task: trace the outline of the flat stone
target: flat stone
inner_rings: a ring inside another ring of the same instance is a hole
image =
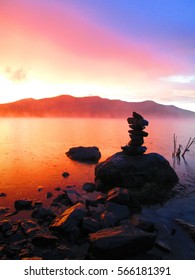
[[[152,248],[154,244],[155,235],[151,233],[147,233],[141,230],[131,226],[117,226],[119,227],[114,227],[106,229],[101,230],[95,233],[90,234],[89,237],[90,244],[90,248],[95,257],[99,259],[124,259],[135,256],[141,253],[146,252]]]
[[[0,222],[0,230],[3,232],[5,232],[11,229],[12,229],[12,223],[8,220],[4,220]]]
[[[48,217],[52,219],[55,217],[56,217],[56,215],[54,211],[53,212],[50,208],[46,208],[42,207],[41,208],[37,208],[33,211],[31,216],[34,218],[38,219],[39,220],[46,220]]]
[[[51,230],[61,230],[67,232],[71,232],[74,228],[76,226],[81,222],[86,212],[86,209],[83,203],[78,203],[67,209],[60,215],[55,218],[51,224],[49,228]]]

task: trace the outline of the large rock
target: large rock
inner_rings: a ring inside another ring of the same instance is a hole
[[[80,147],[76,147],[70,148],[68,152],[66,152],[66,155],[73,160],[76,160],[82,162],[88,162],[97,163],[101,156],[101,154],[99,150],[96,146],[91,147],[87,147],[79,146]]]
[[[177,175],[166,159],[162,156],[156,153],[145,154],[143,155],[131,156],[127,155],[123,152],[119,152],[107,159],[107,160],[96,165],[95,170],[95,177],[97,189],[103,192],[107,192],[114,187],[118,187],[125,188],[129,189],[131,195],[132,195],[139,201],[143,201],[147,202],[149,196],[155,200],[156,199],[160,198],[159,195],[167,194],[167,190],[170,190],[179,180]]]
[[[90,244],[90,248],[95,257],[99,259],[123,259],[133,257],[138,254],[145,252],[151,249],[154,244],[155,239],[155,235],[152,233],[148,233],[141,230],[137,228],[130,226],[119,226],[117,227],[109,228],[101,230],[95,233],[89,235]]]
[[[67,209],[60,215],[55,218],[49,228],[51,229],[49,230],[58,230],[66,232],[70,232],[74,230],[76,226],[80,225],[79,224],[82,220],[85,214],[86,210],[85,205],[81,203],[78,203]]]

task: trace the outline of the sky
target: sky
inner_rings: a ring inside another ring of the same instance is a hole
[[[162,104],[171,105],[190,110],[195,111],[195,0],[74,0],[0,0],[0,103],[5,103],[27,98],[33,98],[37,99],[65,94],[69,94],[77,97],[86,96],[98,96],[111,99],[118,99],[133,102],[151,100]]]

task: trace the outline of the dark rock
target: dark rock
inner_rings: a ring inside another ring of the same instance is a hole
[[[51,224],[49,228],[51,230],[58,230],[67,232],[71,232],[74,228],[76,226],[81,222],[85,214],[86,210],[85,206],[81,203],[76,203],[78,204],[74,205],[66,210],[60,215],[55,218]]]
[[[106,211],[113,213],[116,218],[116,220],[117,222],[121,220],[129,217],[130,213],[130,212],[127,206],[125,205],[121,205],[116,203],[110,202],[108,202],[105,207],[106,209]]]
[[[83,219],[82,226],[82,230],[87,233],[92,233],[98,231],[100,229],[99,222],[96,220],[90,217],[84,217]]]
[[[187,222],[181,219],[175,219],[174,221],[187,233],[188,233],[190,237],[191,237],[194,242],[195,242],[195,225]]]
[[[50,208],[46,208],[42,207],[41,208],[37,208],[33,211],[31,216],[34,218],[35,218],[41,221],[49,221],[47,222],[51,221],[50,222],[56,217],[56,215]]]
[[[95,170],[96,181],[97,189],[103,192],[106,192],[114,187],[126,188],[129,189],[131,196],[137,200],[141,202],[148,202],[151,197],[155,200],[156,199],[161,199],[166,197],[169,191],[179,180],[177,175],[166,159],[162,156],[156,153],[144,154],[145,155],[129,156],[121,152],[115,154],[109,158],[105,161],[96,165]]]
[[[101,193],[101,195],[100,193],[96,199],[97,203],[100,204],[98,203],[102,204],[105,204],[107,199],[107,194],[103,193]]]
[[[99,259],[125,259],[147,251],[153,247],[155,238],[154,234],[145,232],[140,229],[134,227],[128,226],[120,226],[101,230],[95,233],[89,235],[90,244],[90,248],[95,257]]]
[[[37,188],[37,192],[38,190],[39,192],[43,190],[43,188],[44,187],[40,186]]]
[[[168,253],[172,252],[171,248],[164,242],[161,240],[156,240],[155,242],[155,246],[162,251],[166,253]]]
[[[0,197],[6,197],[8,195],[5,193],[0,193]]]
[[[42,207],[42,202],[40,201],[35,201],[33,205],[35,207]]]
[[[58,238],[57,237],[46,234],[40,234],[36,236],[32,239],[32,243],[34,246],[44,248],[48,246],[52,246],[55,245],[58,240]]]
[[[16,200],[14,204],[15,205],[15,209],[18,211],[19,210],[27,210],[32,209],[32,200],[28,200],[26,199],[24,200]]]
[[[8,212],[10,209],[11,208],[5,207],[0,207],[0,214],[4,214]]]
[[[56,187],[55,190],[58,191],[62,190],[61,187]]]
[[[97,163],[101,156],[101,154],[98,148],[94,146],[92,147],[88,147],[78,146],[80,147],[76,147],[70,148],[68,152],[66,152],[66,155],[73,160],[76,160],[82,162],[88,162]]]
[[[46,197],[46,198],[50,198],[54,195],[50,192],[47,192]]]
[[[53,203],[60,203],[64,205],[69,206],[70,205],[70,201],[67,196],[66,194],[59,194],[53,201]]]
[[[67,172],[63,172],[62,175],[64,177],[68,177],[70,174]]]
[[[73,205],[79,202],[82,202],[82,198],[81,194],[80,194],[74,189],[66,189],[65,192],[66,195],[69,200]]]
[[[8,220],[4,220],[0,222],[0,230],[3,232],[5,232],[11,229],[12,229],[12,225],[10,221]]]
[[[82,187],[82,189],[86,191],[87,192],[93,192],[95,189],[95,184],[93,183],[84,183]]]
[[[106,228],[113,227],[115,226],[118,220],[117,221],[117,217],[111,212],[105,211],[101,214],[101,218],[100,223],[102,228]]]
[[[108,197],[107,196],[107,201],[114,202],[121,204],[129,204],[130,200],[130,197],[128,189],[122,188],[114,188],[110,190],[107,195]]]
[[[151,232],[152,233],[156,231],[155,224],[149,221],[147,221],[141,220],[143,221],[139,221],[138,225],[136,226],[143,230],[147,232]]]

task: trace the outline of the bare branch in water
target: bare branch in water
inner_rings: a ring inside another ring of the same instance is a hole
[[[187,143],[183,153],[182,154],[183,158],[185,154],[188,150],[189,152],[190,145],[191,147],[194,143],[195,145],[195,136],[192,140],[192,137],[190,137]]]

